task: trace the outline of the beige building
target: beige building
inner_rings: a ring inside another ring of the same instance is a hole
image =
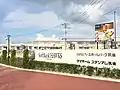
[[[33,42],[25,44],[24,43],[22,44],[10,44],[11,47],[9,48],[17,50],[22,50],[26,48],[30,50],[38,50],[53,49],[63,49],[64,51],[65,47],[65,41],[64,39],[49,37],[37,37]],[[68,38],[66,44],[66,49],[97,49],[97,43],[96,43],[94,38],[86,38],[88,39],[84,38]],[[8,49],[7,48],[7,44],[0,44],[0,50]],[[100,50],[101,49],[104,49],[104,42],[99,42],[98,46]],[[120,37],[117,37],[117,47],[119,50],[120,46]],[[105,45],[106,48],[110,49],[111,47],[111,42],[107,42]]]

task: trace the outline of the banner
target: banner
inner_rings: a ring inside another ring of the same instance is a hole
[[[118,50],[36,50],[35,53],[35,60],[39,61],[43,61],[57,63],[64,63],[71,64],[90,66],[102,68],[102,67],[113,68],[119,68],[120,70],[120,59],[119,61],[120,55],[119,56],[120,51]]]
[[[95,25],[95,33],[96,39],[97,41],[102,40],[102,41],[105,40],[110,40],[114,39],[114,23],[112,22],[108,23],[99,24]]]

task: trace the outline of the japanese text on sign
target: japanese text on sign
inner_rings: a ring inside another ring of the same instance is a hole
[[[116,62],[107,61],[103,61],[91,60],[77,60],[77,63],[84,63],[91,64],[95,64],[108,65],[116,66]]]
[[[77,53],[77,56],[99,56],[102,57],[100,56],[107,57],[116,57],[116,54],[114,53]]]

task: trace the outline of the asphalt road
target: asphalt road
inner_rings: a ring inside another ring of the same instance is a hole
[[[0,90],[120,90],[120,83],[107,81],[94,80],[90,79],[80,78],[76,77],[72,77],[60,75],[56,75],[41,73],[34,72],[30,72],[18,70],[13,69],[6,67],[0,66]]]

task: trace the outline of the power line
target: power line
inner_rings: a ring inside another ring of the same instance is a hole
[[[114,12],[115,11],[117,11],[115,10],[120,8],[120,7],[116,7],[111,10],[105,13],[101,16],[99,17],[102,17],[106,15]]]
[[[91,0],[90,3],[87,4],[90,5],[88,4],[92,5],[96,2],[93,2],[96,0]],[[87,10],[86,9],[85,7],[84,11],[85,10],[85,12],[83,12],[83,15],[88,9],[87,7]],[[82,12],[80,13],[81,15],[82,13]]]
[[[89,14],[86,18],[81,21],[82,22],[84,22],[88,17],[89,19]],[[100,8],[104,5],[102,3],[98,8]],[[98,1],[98,3],[101,3],[99,2],[102,0]],[[96,6],[95,4],[93,8]],[[105,0],[107,1],[109,0]],[[104,4],[105,4],[105,3],[104,2]],[[89,9],[89,11],[90,11],[90,10]]]
[[[104,5],[106,4],[108,0],[105,0],[106,1],[102,3],[104,4],[102,4],[97,8],[99,9]],[[92,11],[92,9],[96,6],[96,4],[102,2],[101,0],[99,1],[93,6],[93,8],[89,9],[89,11],[87,13],[91,11]],[[91,5],[91,7],[92,7],[92,6]],[[88,16],[89,16],[89,15],[88,14]],[[103,1],[104,1],[104,0],[103,0]]]
[[[117,8],[114,8],[106,13],[101,16],[104,16],[115,11],[115,10],[120,8],[120,7],[115,7]]]
[[[104,4],[101,5],[100,8],[108,2],[108,0],[105,0]]]
[[[89,14],[86,18],[81,21],[80,22],[80,23],[84,22],[88,17],[89,19]],[[100,5],[99,8],[100,8],[106,3],[104,3]],[[109,0],[105,0],[107,1]]]
[[[88,14],[88,10],[89,11],[95,7],[97,3],[100,3],[101,1],[102,0],[99,0],[95,1],[92,3],[90,8],[86,8],[88,9],[82,14],[82,16],[86,15],[87,12]]]

